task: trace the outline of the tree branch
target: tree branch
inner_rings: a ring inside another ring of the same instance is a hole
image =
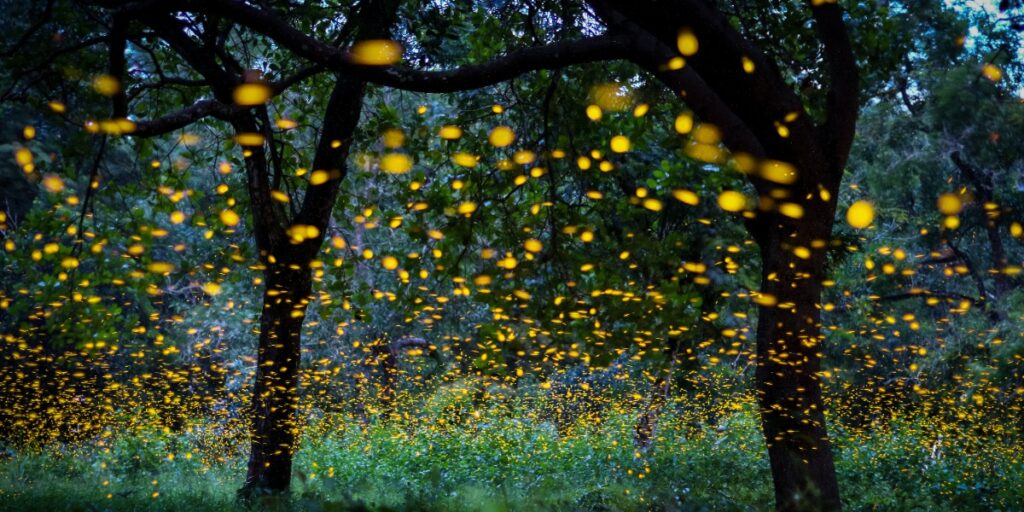
[[[90,208],[95,191],[94,184],[97,180],[106,147],[107,139],[106,135],[102,134],[97,152],[90,167],[88,181],[77,226],[76,244],[73,250],[73,254],[79,254],[83,246],[82,242],[84,234],[84,222]]]
[[[336,72],[344,72],[367,82],[404,90],[437,93],[476,89],[506,81],[526,73],[543,69],[555,69],[576,64],[627,58],[628,41],[618,35],[606,34],[578,40],[564,41],[514,51],[483,64],[467,65],[453,70],[433,71],[418,70],[402,66],[369,66],[356,64],[347,50],[340,49],[306,34],[292,27],[275,14],[235,0],[184,0],[173,3],[147,1],[125,4],[124,11],[140,16],[145,16],[157,11],[184,10],[214,14],[238,23],[266,36],[297,55]]]
[[[724,142],[731,151],[744,152],[756,157],[765,157],[765,150],[756,136],[703,79],[692,67],[686,66],[678,70],[666,70],[664,64],[675,55],[674,51],[648,34],[641,33],[639,29],[635,29],[634,51],[632,53],[632,60],[651,74],[678,95],[700,118],[717,126],[721,130]]]
[[[533,71],[545,69],[558,69],[572,65],[612,60],[621,60],[629,57],[629,39],[620,34],[609,33],[582,39],[557,42],[542,46],[526,48],[508,53],[483,64],[467,65],[453,70],[439,71],[422,71],[404,67],[378,68],[362,68],[366,80],[376,84],[404,90],[439,93],[475,89],[503,82]]]
[[[48,0],[42,12],[37,19],[9,48],[5,48],[0,54],[0,57],[6,58],[21,50],[21,47],[38,31],[51,20],[53,8],[54,0]]]
[[[990,257],[993,264],[993,268],[996,272],[994,278],[996,295],[1001,297],[1009,288],[1009,284],[1006,278],[1005,270],[1007,265],[1005,250],[997,221],[998,217],[998,211],[990,213],[985,205],[994,204],[992,180],[987,176],[982,174],[980,170],[962,158],[960,151],[955,151],[949,157],[961,172],[973,185],[981,205],[980,210],[988,239],[991,252]]]
[[[975,282],[978,292],[979,298],[976,302],[983,304],[988,300],[988,294],[984,280],[967,254],[960,250],[951,240],[947,240],[947,244],[958,258],[963,262],[972,278]]]
[[[229,121],[243,109],[224,104],[216,100],[206,99],[178,111],[153,120],[137,122],[134,131],[128,134],[135,137],[146,138],[165,134],[192,124],[204,118],[212,116],[225,121]]]
[[[824,46],[825,58],[829,68],[830,86],[827,98],[827,118],[821,130],[825,145],[829,152],[833,174],[837,174],[836,179],[840,179],[855,133],[855,127],[859,109],[859,70],[851,46],[845,23],[842,18],[842,8],[836,3],[821,3],[817,6],[813,0],[809,2],[817,33]]]
[[[796,93],[788,86],[774,63],[732,26],[729,21],[712,3],[699,0],[588,0],[602,18],[613,25],[615,15],[620,15],[651,35],[675,53],[681,28],[691,31],[698,42],[698,50],[685,58],[685,69],[689,67],[746,126],[771,158],[792,163],[801,171],[800,182],[815,186],[823,180],[814,173],[823,167],[814,126]],[[784,123],[789,132],[787,137],[779,136],[778,125]]]
[[[189,125],[207,117],[212,117],[226,121],[230,121],[240,114],[254,107],[228,104],[212,99],[205,99],[178,111],[153,120],[142,121],[136,122],[136,129],[129,135],[144,138],[162,135]],[[294,74],[280,81],[269,84],[271,91],[272,97],[276,97],[295,84],[307,78],[323,72],[323,66],[313,65],[301,69]]]

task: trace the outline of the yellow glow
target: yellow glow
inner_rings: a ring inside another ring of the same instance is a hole
[[[745,195],[739,192],[730,190],[728,191],[723,191],[718,198],[718,203],[721,209],[730,212],[738,212],[744,209],[746,205],[747,199]]]
[[[462,152],[458,152],[452,156],[452,162],[459,166],[466,167],[475,167],[479,161],[479,157],[477,156]]]
[[[233,99],[236,104],[244,106],[250,106],[261,105],[267,102],[270,98],[272,94],[272,90],[267,85],[260,83],[246,83],[235,88],[233,92]]]
[[[937,198],[937,208],[939,212],[945,215],[958,215],[962,209],[962,202],[958,194],[952,193],[944,193]]]
[[[105,96],[112,96],[116,94],[120,91],[120,84],[117,78],[110,75],[98,75],[93,78],[92,85],[93,89],[98,93]]]
[[[618,153],[624,153],[629,151],[631,147],[631,143],[629,138],[624,135],[617,135],[611,138],[610,145],[612,151]]]
[[[683,189],[677,189],[673,190],[672,194],[675,199],[685,204],[692,206],[698,205],[700,200],[698,195],[694,192],[689,190]]]
[[[515,134],[511,128],[507,126],[498,126],[491,130],[489,137],[489,142],[496,147],[505,147],[511,145],[515,139]]]
[[[752,74],[755,70],[755,65],[753,61],[748,57],[744,56],[741,60],[742,67],[745,73]]]
[[[366,40],[355,43],[350,50],[351,59],[356,64],[372,66],[384,66],[393,64],[401,60],[403,49],[401,45],[394,41],[383,39],[378,39],[374,40]]]
[[[413,160],[408,155],[401,153],[389,153],[381,156],[380,167],[384,172],[395,174],[401,174],[406,173],[412,168]]]
[[[678,33],[677,40],[677,48],[682,55],[688,57],[696,54],[699,48],[699,44],[696,35],[689,29],[683,29]]]
[[[240,222],[240,218],[237,213],[229,209],[225,209],[220,212],[219,217],[222,223],[230,227],[236,226]]]
[[[393,128],[385,130],[382,134],[382,142],[385,147],[391,149],[401,148],[405,141],[405,136],[402,130]]]
[[[694,124],[694,118],[688,113],[683,113],[676,117],[674,124],[675,131],[680,134],[687,134],[692,131]]]
[[[460,214],[469,215],[476,211],[477,207],[476,203],[470,201],[466,201],[462,203],[457,207],[457,212]]]
[[[852,227],[859,229],[866,228],[872,224],[875,216],[875,210],[873,205],[869,201],[861,200],[853,203],[849,208],[846,215],[847,223]]]
[[[463,131],[460,127],[453,125],[446,125],[441,128],[439,132],[439,136],[443,139],[448,140],[456,140],[462,137]]]
[[[982,68],[981,72],[984,77],[992,82],[997,82],[1001,80],[1003,74],[1001,69],[990,63],[986,63]]]
[[[645,198],[642,203],[643,207],[649,210],[657,212],[663,210],[663,204],[660,200],[653,198]]]
[[[239,145],[249,147],[259,146],[263,145],[265,138],[261,134],[249,132],[236,133],[235,140]]]

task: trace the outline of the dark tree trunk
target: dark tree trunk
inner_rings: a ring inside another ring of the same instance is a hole
[[[290,484],[293,452],[297,449],[298,374],[301,356],[301,331],[312,288],[311,262],[319,253],[346,168],[345,161],[361,110],[365,87],[364,83],[344,77],[338,77],[327,106],[313,165],[315,169],[327,171],[333,177],[325,184],[308,186],[300,211],[287,224],[313,226],[317,235],[301,240],[290,239],[277,218],[269,197],[267,159],[262,150],[256,151],[246,160],[254,222],[254,234],[260,248],[266,284],[261,315],[257,370],[252,406],[251,451],[246,480],[239,492],[239,498],[247,499],[258,493],[277,493],[287,491]],[[242,121],[237,128],[247,131],[257,131],[253,121]]]
[[[338,74],[326,108],[313,161],[313,169],[326,171],[329,176],[327,183],[307,186],[300,210],[289,220],[288,225],[313,226],[317,234],[301,241],[287,239],[283,226],[276,225],[268,185],[267,164],[258,165],[262,170],[250,168],[248,174],[256,237],[265,267],[266,285],[259,343],[258,365],[253,402],[252,442],[247,478],[238,495],[244,499],[261,492],[274,493],[288,491],[290,484],[293,452],[297,449],[299,384],[298,375],[301,356],[301,331],[312,288],[311,262],[320,251],[340,187],[347,172],[346,161],[361,113],[367,84],[351,75]],[[397,12],[398,2],[391,0],[372,0],[361,3],[357,15],[349,23],[355,23],[355,39],[388,37]],[[266,161],[262,150],[253,155]],[[240,126],[247,131],[259,131],[250,126]],[[264,115],[264,124],[270,120]]]
[[[762,292],[773,297],[777,305],[760,307],[757,338],[757,385],[762,411],[762,424],[769,450],[778,510],[839,510],[841,506],[832,453],[825,426],[821,390],[817,377],[820,364],[820,299],[826,248],[831,236],[837,193],[852,142],[858,111],[858,69],[838,4],[812,5],[811,12],[828,69],[829,93],[826,101],[827,119],[817,126],[805,112],[799,95],[792,90],[771,60],[733,27],[730,20],[710,2],[695,0],[588,0],[597,14],[611,26],[633,34],[633,59],[672,90],[681,94],[700,120],[721,128],[724,143],[731,151],[790,164],[798,171],[792,180],[754,174],[750,178],[762,201],[748,225],[762,253]],[[664,71],[664,62],[673,57],[681,27],[689,28],[700,42],[700,51],[686,58],[687,65],[678,71]],[[802,204],[805,213],[800,219],[790,219],[775,212],[773,204],[781,197]],[[749,58],[757,71],[748,74],[739,67],[722,64]],[[778,120],[789,117],[798,112],[784,137],[777,132]]]
[[[387,340],[376,340],[371,347],[373,369],[368,373],[377,373],[378,390],[377,399],[381,409],[380,420],[389,421],[395,413],[395,401],[397,397],[398,350]]]
[[[962,153],[958,151],[951,154],[951,159],[965,177],[971,182],[978,200],[980,212],[989,242],[991,263],[994,274],[994,295],[996,299],[1000,298],[1008,292],[1011,288],[1006,272],[1007,262],[1003,241],[999,229],[999,217],[1002,212],[998,209],[990,211],[986,205],[994,204],[994,193],[995,187],[990,176],[982,170],[978,169],[963,158]],[[987,300],[988,296],[982,299]]]
[[[840,510],[841,504],[832,451],[825,424],[824,406],[819,378],[822,342],[820,309],[825,252],[825,248],[811,249],[809,257],[802,250],[794,251],[797,247],[812,248],[812,241],[827,241],[831,234],[834,204],[812,201],[803,220],[773,223],[775,228],[760,232],[759,242],[762,256],[762,292],[765,296],[759,311],[757,335],[757,365],[756,379],[762,419],[762,427],[768,448],[778,511]]]
[[[297,418],[299,369],[301,356],[300,336],[311,287],[311,276],[307,264],[299,265],[297,270],[282,262],[268,266],[265,272],[266,284],[263,301],[264,309],[261,316],[257,368],[252,406],[251,450],[246,481],[242,493],[250,493],[255,490],[263,492],[284,492],[290,485],[292,463],[299,427]]]
[[[656,435],[659,418],[668,400],[670,391],[670,378],[659,377],[652,387],[651,395],[639,417],[634,427],[634,445],[641,451],[648,451],[653,445]]]

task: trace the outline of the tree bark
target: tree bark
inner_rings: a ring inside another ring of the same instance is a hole
[[[271,265],[265,272],[266,284],[263,301],[264,307],[261,317],[257,369],[253,394],[251,445],[248,473],[243,492],[258,490],[268,492],[282,492],[287,490],[290,484],[293,455],[299,429],[297,421],[299,366],[301,355],[300,337],[312,281],[307,261],[297,269],[289,266],[284,258],[281,263]]]
[[[611,26],[635,32],[635,60],[675,92],[679,92],[702,121],[714,124],[724,131],[724,142],[732,151],[789,163],[800,171],[792,183],[779,185],[754,174],[749,178],[765,205],[747,224],[762,254],[762,292],[774,298],[774,304],[760,307],[757,337],[757,386],[762,412],[762,425],[768,446],[778,510],[839,510],[841,506],[831,447],[827,438],[818,373],[820,365],[820,304],[825,254],[831,234],[839,186],[853,137],[858,110],[858,70],[843,20],[842,10],[837,4],[809,2],[825,60],[829,85],[826,121],[816,126],[809,115],[800,115],[788,125],[788,135],[778,135],[775,121],[803,111],[801,98],[787,84],[770,58],[731,26],[729,19],[711,3],[694,0],[588,0],[599,16]],[[664,71],[663,64],[674,52],[679,29],[689,28],[700,42],[700,51],[686,59],[688,65],[677,71]],[[805,214],[798,220],[779,215],[771,205],[778,196],[802,204]],[[738,66],[722,65],[748,58],[756,72],[747,74]]]
[[[327,171],[332,177],[327,183],[307,187],[301,210],[290,223],[315,227],[316,235],[301,241],[288,238],[277,223],[275,211],[269,203],[269,172],[263,150],[255,151],[246,163],[257,168],[248,175],[254,222],[254,233],[260,249],[266,283],[261,316],[256,378],[252,406],[251,449],[246,480],[238,495],[244,500],[256,494],[285,492],[289,489],[293,455],[296,449],[299,426],[297,422],[299,371],[301,356],[301,330],[312,289],[312,274],[310,263],[320,251],[334,204],[347,169],[345,162],[361,111],[366,85],[360,81],[339,75],[327,106],[316,153],[313,160],[314,169]]]
[[[820,304],[825,254],[825,248],[811,249],[813,241],[827,241],[831,232],[835,207],[833,203],[813,201],[807,206],[807,216],[797,221],[771,222],[772,229],[758,230],[762,261],[762,293],[775,299],[763,301],[759,311],[757,335],[757,391],[761,409],[762,427],[768,449],[775,490],[776,508],[783,511],[803,511],[840,510],[841,504],[832,451],[826,428],[821,387],[819,381],[821,354]],[[804,258],[793,252],[798,246],[810,249],[810,257]]]
[[[286,492],[290,486],[293,453],[297,448],[298,431],[299,369],[301,357],[301,330],[312,289],[312,274],[310,263],[320,251],[343,178],[347,172],[346,161],[362,110],[367,83],[356,77],[338,74],[326,108],[313,161],[313,169],[327,171],[329,178],[325,183],[307,186],[300,210],[289,222],[293,226],[312,226],[316,233],[302,241],[281,236],[283,230],[274,224],[276,215],[269,198],[269,170],[263,150],[252,153],[263,160],[262,169],[248,174],[256,237],[265,269],[266,284],[258,352],[258,364],[252,410],[251,450],[246,481],[238,494],[244,501],[255,494]],[[387,38],[395,19],[399,2],[391,0],[373,0],[362,3],[356,18],[356,38]],[[258,131],[248,125],[245,131]]]

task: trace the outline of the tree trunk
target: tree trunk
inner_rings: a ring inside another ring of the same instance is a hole
[[[377,373],[377,400],[381,409],[379,417],[381,421],[387,422],[391,420],[395,413],[395,403],[397,396],[398,351],[389,340],[378,339],[371,344],[372,362],[372,368],[368,373]]]
[[[282,262],[269,265],[265,272],[266,283],[260,327],[257,369],[251,413],[252,417],[251,450],[246,481],[239,493],[247,497],[255,492],[282,492],[287,490],[290,484],[293,454],[295,450],[298,430],[297,419],[299,369],[301,356],[300,336],[306,308],[311,291],[311,274],[307,264],[291,266]]]
[[[651,389],[651,394],[634,427],[634,444],[640,452],[646,452],[652,447],[655,439],[660,416],[670,396],[671,371],[668,378],[658,377]]]
[[[759,192],[759,211],[747,223],[762,252],[762,291],[775,300],[760,308],[757,337],[758,353],[757,385],[779,510],[838,510],[841,506],[831,450],[825,429],[821,391],[817,378],[820,362],[819,306],[825,251],[830,238],[838,190],[854,135],[859,106],[859,72],[839,5],[834,2],[809,2],[827,73],[821,73],[829,85],[824,122],[816,124],[804,108],[805,101],[792,89],[773,60],[758,49],[756,44],[734,28],[733,21],[712,2],[693,0],[587,0],[604,22],[633,36],[631,59],[681,96],[700,121],[714,124],[722,133],[722,142],[734,153],[786,163],[801,171],[794,176],[751,173],[749,180]],[[690,29],[701,49],[687,56],[685,68],[666,71],[664,63],[675,56],[681,28]],[[801,219],[790,219],[774,212],[775,201],[782,199],[804,204]],[[727,63],[742,60],[754,64],[748,71]],[[782,134],[779,119],[792,119]]]
[[[809,257],[800,250],[794,251],[796,247],[812,248],[811,240],[827,241],[831,233],[834,204],[812,202],[803,221],[772,222],[777,229],[762,230],[759,237],[762,259],[762,292],[765,296],[759,311],[757,335],[757,390],[761,406],[762,426],[768,448],[778,510],[839,510],[841,505],[832,452],[826,429],[822,394],[819,378],[821,354],[820,310],[825,248],[811,249]]]
[[[951,153],[951,159],[965,177],[972,183],[979,203],[980,212],[989,242],[991,263],[994,274],[994,298],[998,299],[1005,295],[1011,288],[1005,270],[1007,266],[1007,260],[1001,235],[999,231],[999,224],[998,220],[1001,213],[998,209],[990,212],[987,205],[994,204],[994,187],[991,177],[965,160],[960,151]],[[982,299],[987,300],[988,296]]]
[[[325,171],[329,176],[327,183],[307,185],[301,207],[287,224],[293,226],[301,225],[315,227],[316,234],[303,240],[288,240],[281,225],[272,229],[273,209],[265,206],[270,200],[265,163],[249,174],[249,185],[254,214],[254,229],[265,267],[266,285],[259,343],[258,364],[252,410],[252,445],[246,480],[238,495],[244,500],[259,492],[275,493],[287,491],[290,485],[293,453],[297,449],[299,384],[298,374],[301,356],[301,330],[312,289],[311,262],[320,251],[342,181],[347,173],[346,161],[361,113],[366,87],[366,83],[354,76],[338,74],[325,111],[313,159],[313,169]],[[374,0],[361,3],[352,23],[356,23],[354,39],[388,38],[397,12],[398,2],[393,0]],[[254,152],[254,156],[266,160],[262,152]],[[247,131],[254,131],[251,126],[241,126]]]

